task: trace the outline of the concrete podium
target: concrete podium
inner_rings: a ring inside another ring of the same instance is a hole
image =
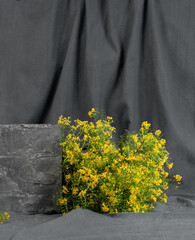
[[[61,187],[61,182],[60,165],[62,156],[60,144],[61,140],[61,128],[57,125],[40,124],[35,125],[16,124],[12,125],[0,125],[0,210],[7,211],[14,211],[28,214],[47,213],[51,213],[57,211],[56,202],[56,198],[60,191]]]

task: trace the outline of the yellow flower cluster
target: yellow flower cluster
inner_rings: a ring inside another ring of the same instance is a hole
[[[156,130],[155,133],[156,136],[160,136],[161,132],[160,130]]]
[[[6,220],[9,220],[10,216],[7,212],[3,212],[5,213],[0,214],[0,224],[4,224],[2,223]]]
[[[174,175],[176,176],[172,176],[174,177],[176,182],[179,182],[179,185],[182,177],[179,175]]]
[[[142,212],[151,211],[154,207],[153,203],[157,201],[166,202],[168,197],[162,192],[168,189],[170,181],[164,167],[165,165],[170,169],[173,164],[169,162],[169,154],[165,147],[166,140],[161,137],[161,130],[156,130],[154,134],[150,131],[151,124],[146,121],[142,123],[140,130],[138,134],[132,134],[128,132],[121,142],[119,147],[113,140],[113,135],[116,130],[112,125],[113,119],[110,117],[98,119],[100,115],[93,107],[88,113],[89,117],[96,119],[92,122],[77,120],[71,125],[70,118],[66,118],[60,117],[58,122],[64,131],[61,145],[63,158],[62,165],[62,170],[64,182],[62,190],[62,194],[58,200],[58,204],[63,214],[79,207],[86,208],[102,213],[112,213],[132,211],[133,212]],[[174,175],[175,183],[179,184],[181,179],[181,175]]]

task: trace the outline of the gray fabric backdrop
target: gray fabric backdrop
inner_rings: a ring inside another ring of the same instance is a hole
[[[195,194],[195,71],[195,0],[80,0],[0,0],[0,124],[23,123],[49,123],[56,124],[60,114],[74,118],[87,119],[87,113],[91,107],[95,107],[114,117],[115,124],[118,128],[118,134],[123,133],[125,128],[131,131],[138,130],[142,121],[150,121],[153,129],[161,129],[167,141],[167,147],[174,164],[172,174],[177,173],[183,175],[183,183],[177,193],[186,194]]]
[[[189,0],[14,0],[0,0],[0,124],[27,123],[25,124],[46,123],[56,124],[60,114],[74,118],[87,119],[87,112],[93,107],[97,108],[114,117],[115,125],[118,129],[118,134],[122,134],[126,128],[131,131],[137,131],[144,120],[151,122],[153,129],[161,129],[167,141],[167,147],[174,164],[171,174],[179,174],[183,176],[182,184],[179,190],[172,190],[167,194],[176,196],[169,196],[167,204],[158,204],[154,213],[137,213],[117,214],[112,217],[78,209],[62,217],[56,216],[27,216],[11,213],[10,222],[0,225],[0,240],[35,239],[135,239],[194,239],[195,229],[195,55],[195,0]]]

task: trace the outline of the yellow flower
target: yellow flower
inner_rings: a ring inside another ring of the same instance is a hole
[[[81,190],[79,194],[77,195],[81,198],[85,196],[83,195],[85,195],[87,190],[85,189],[86,190]]]
[[[72,193],[73,195],[77,195],[79,189],[77,188],[73,188]]]
[[[70,174],[66,175],[65,174],[65,179],[68,180],[72,177],[71,176]]]
[[[161,195],[163,191],[160,189],[156,190],[154,190],[152,191],[153,195],[158,196],[160,196]]]
[[[166,141],[165,139],[161,139],[160,142],[161,145],[165,145]]]
[[[109,200],[110,204],[113,206],[117,203],[117,199],[115,197],[111,196],[110,195]]]
[[[152,199],[155,203],[157,200],[157,198],[152,195],[151,197],[151,201]]]
[[[107,172],[103,172],[101,175],[102,178],[106,178],[108,174]],[[119,169],[118,168],[118,170],[119,170]]]
[[[169,183],[165,182],[162,187],[165,191],[166,190],[168,189],[168,184]]]
[[[159,153],[160,152],[158,148],[155,146],[153,149],[153,150],[155,153]]]
[[[84,134],[83,141],[87,141],[88,137],[89,136],[85,135]]]
[[[135,143],[137,143],[138,139],[137,135],[132,135],[132,138]]]
[[[109,122],[113,122],[113,118],[108,116],[107,119]]]
[[[88,182],[90,178],[87,176],[85,175],[81,177],[81,180],[84,182]]]
[[[65,199],[59,199],[59,203],[60,205],[64,205],[67,204],[67,199],[63,198]]]
[[[62,188],[64,189],[61,191],[65,194],[69,192],[66,186],[64,184],[63,187]]]
[[[84,175],[86,173],[85,170],[81,169],[80,169],[76,171]]]
[[[167,165],[167,168],[170,169],[172,168],[173,164],[174,163],[171,163]]]
[[[149,206],[151,210],[155,208],[153,204],[149,204],[151,205]]]
[[[66,118],[63,118],[62,114],[59,118],[58,123],[58,124],[63,125],[70,125],[71,121],[70,122],[70,117]]]
[[[161,182],[162,184],[162,179],[157,179],[159,180],[155,180],[153,181],[155,185],[160,186]]]
[[[137,142],[136,146],[138,149],[141,145],[141,143],[139,142]]]
[[[166,172],[164,172],[162,173],[165,178],[168,177],[169,174]]]
[[[161,201],[165,203],[167,202],[167,198],[162,198]]]
[[[132,210],[134,211],[132,212],[139,212],[140,211],[140,207],[138,205],[134,205],[136,206],[133,206]]]
[[[58,124],[62,124],[62,120],[63,116],[62,115],[59,117]]]
[[[136,202],[137,198],[137,196],[135,195],[130,195],[129,198],[129,202],[130,204],[134,204]]]
[[[105,204],[104,202],[101,207],[102,211],[105,212],[109,212],[109,209]]]
[[[158,136],[162,133],[161,132],[160,130],[156,130],[155,133],[156,136]]]
[[[95,111],[94,107],[93,109],[92,107],[91,111],[88,112],[88,115],[90,118]]]
[[[167,195],[165,193],[163,196],[158,199],[162,202],[165,202],[166,204],[167,200]]]
[[[144,121],[141,126],[142,127],[148,130],[151,125],[151,124],[146,121]]]
[[[182,176],[178,175],[175,175],[173,176],[177,182],[181,181]]]
[[[94,179],[94,180],[91,185],[91,188],[94,189],[97,185],[98,179]]]

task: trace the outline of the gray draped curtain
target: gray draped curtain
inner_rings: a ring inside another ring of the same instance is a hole
[[[167,148],[174,164],[171,174],[177,173],[183,176],[183,183],[177,192],[195,194],[195,80],[195,2],[191,0],[36,0],[0,0],[0,124],[29,123],[49,123],[56,124],[60,115],[69,116],[73,118],[87,119],[87,112],[93,107],[98,109],[113,117],[120,136],[126,128],[131,131],[137,131],[144,120],[151,123],[153,129],[160,129],[167,141]]]

